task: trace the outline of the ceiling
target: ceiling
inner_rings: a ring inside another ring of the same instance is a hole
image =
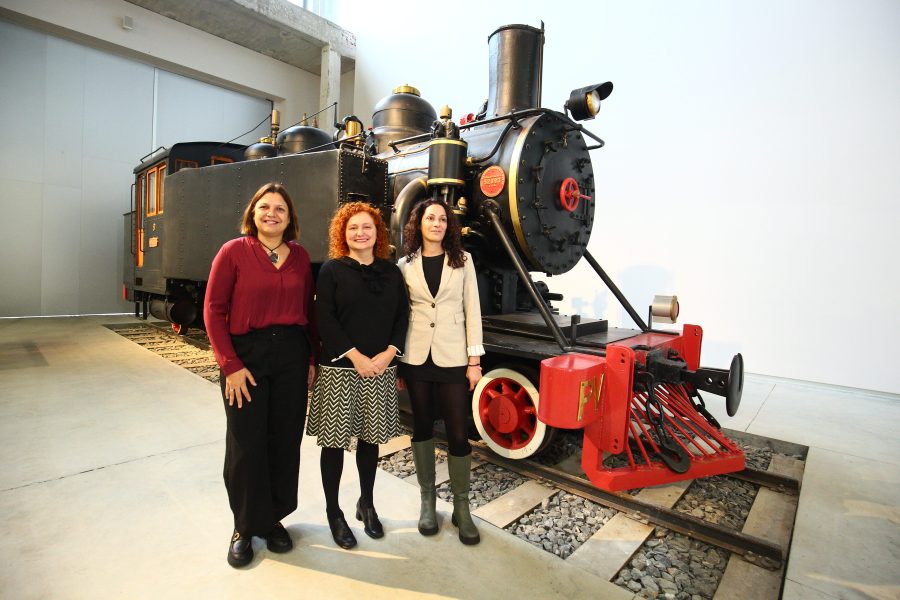
[[[341,55],[341,74],[355,69],[356,40],[354,35],[328,20],[284,0],[126,0],[133,4],[317,75],[321,75],[321,49],[328,44]]]

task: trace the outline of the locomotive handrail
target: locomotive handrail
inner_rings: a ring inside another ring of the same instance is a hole
[[[154,150],[149,153],[145,155],[137,162],[142,163],[143,163],[145,159],[155,154],[161,150],[165,150],[167,148],[164,146],[160,146]]]
[[[565,122],[578,131],[596,141],[598,143],[586,149],[591,150],[601,148],[605,146],[604,140],[600,138],[582,125],[574,121],[566,115],[548,108],[531,108],[511,112],[507,114],[481,120],[473,121],[459,126],[460,131],[478,126],[506,120],[510,120],[513,124],[518,125],[517,119],[540,114],[549,114]],[[393,141],[387,144],[397,153],[401,152],[396,146],[420,141],[425,141],[431,138],[431,133],[429,132]],[[493,153],[478,161],[487,160]],[[501,139],[506,132],[500,135]]]
[[[549,109],[539,108],[532,108],[519,111],[514,111],[508,114],[472,122],[459,126],[460,131],[477,126],[505,120],[510,120],[515,122],[515,119],[549,112],[554,112]],[[398,153],[401,151],[395,147],[400,144],[406,144],[418,141],[425,141],[431,139],[431,133],[429,132],[393,141],[387,144]]]
[[[499,136],[497,141],[492,150],[485,156],[477,158],[472,158],[471,161],[474,164],[483,162],[491,158],[499,149],[509,130],[515,126],[518,130],[520,127],[515,120],[510,120]]]

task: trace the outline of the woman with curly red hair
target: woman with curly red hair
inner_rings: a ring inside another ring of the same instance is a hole
[[[361,493],[356,509],[356,518],[364,523],[364,532],[374,539],[385,535],[372,501],[379,445],[399,435],[395,357],[401,354],[405,343],[409,313],[405,283],[398,267],[388,259],[390,253],[388,233],[379,210],[364,202],[352,202],[339,207],[330,224],[330,260],[322,265],[318,276],[315,313],[323,348],[319,374],[315,384],[306,433],[317,437],[317,444],[322,447],[320,462],[328,522],[334,540],[341,548],[350,549],[357,543],[339,506],[338,495],[345,451],[353,438],[357,438],[356,457]]]

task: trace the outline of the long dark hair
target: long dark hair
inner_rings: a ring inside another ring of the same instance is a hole
[[[461,229],[458,219],[445,202],[431,198],[422,201],[415,205],[404,228],[404,236],[403,251],[408,263],[412,260],[413,255],[422,247],[423,242],[421,230],[421,226],[425,210],[430,206],[437,205],[443,208],[447,217],[447,228],[441,245],[448,257],[448,264],[453,268],[463,268],[465,257],[461,239]]]
[[[284,186],[278,183],[267,183],[260,187],[250,200],[243,214],[241,223],[240,232],[245,235],[257,236],[258,232],[254,219],[254,212],[256,205],[263,196],[269,193],[279,194],[287,205],[289,222],[287,227],[283,234],[283,241],[290,241],[299,239],[300,232],[297,214],[292,200]]]

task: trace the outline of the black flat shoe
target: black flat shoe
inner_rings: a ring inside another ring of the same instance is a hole
[[[227,555],[228,564],[233,567],[237,568],[245,566],[250,563],[253,558],[253,551],[250,537],[243,537],[236,529],[231,539],[228,556]]]
[[[357,520],[362,521],[364,525],[364,531],[370,538],[378,539],[384,537],[384,531],[374,507],[362,508],[359,500],[356,507],[356,516]]]
[[[343,515],[332,519],[328,519],[328,521],[332,536],[336,544],[342,548],[349,549],[357,545],[357,541]]]
[[[266,536],[268,550],[275,553],[285,553],[290,551],[293,547],[293,543],[289,534],[280,522],[275,525],[275,526]]]

